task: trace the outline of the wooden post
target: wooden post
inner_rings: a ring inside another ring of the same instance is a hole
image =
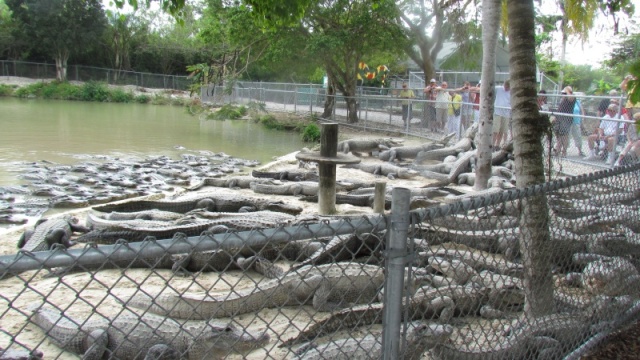
[[[336,213],[335,201],[336,195],[336,164],[328,162],[319,162],[319,188],[318,193],[319,215],[330,215]],[[338,124],[332,123],[322,125],[320,156],[324,158],[335,158],[337,153],[338,135]]]
[[[386,195],[386,182],[381,181],[377,181],[375,184],[374,196],[373,209],[374,213],[383,214],[385,209]]]

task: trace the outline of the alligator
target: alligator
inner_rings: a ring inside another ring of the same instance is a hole
[[[251,188],[255,193],[259,193],[273,195],[292,195],[296,196],[301,195],[306,195],[308,196],[317,195],[319,187],[319,182],[303,181],[299,182],[278,184],[253,184]]]
[[[253,170],[251,174],[254,178],[266,178],[279,180],[296,181],[319,181],[319,175],[315,172],[291,171],[280,171],[272,172],[256,170]]]
[[[251,261],[250,257],[255,256],[268,261],[284,260],[297,261],[305,260],[318,250],[321,245],[315,241],[305,241],[301,240],[284,243],[253,246],[246,246],[238,248],[204,251],[196,251],[179,254],[171,254],[167,253],[154,257],[147,257],[139,256],[133,260],[111,260],[106,263],[79,265],[57,269],[47,276],[63,276],[70,273],[105,269],[110,268],[137,268],[170,269],[176,274],[185,276],[200,272],[213,271],[247,270],[252,269],[266,277],[273,276],[277,269],[270,269],[266,263],[261,261]],[[177,241],[186,239],[186,234],[178,233],[172,237]],[[147,237],[143,241],[155,241],[154,237]]]
[[[525,321],[506,331],[502,335],[492,340],[488,346],[471,348],[468,344],[455,345],[442,343],[436,344],[431,353],[440,359],[470,360],[493,359],[562,359],[572,350],[577,348],[597,331],[599,326],[611,319],[615,319],[617,314],[627,310],[631,305],[631,300],[627,298],[602,298],[587,310],[575,313],[556,313]]]
[[[439,319],[447,322],[454,314],[463,315],[478,313],[488,300],[489,289],[475,286],[452,285],[447,287],[435,288],[428,286],[419,287],[410,298],[408,303],[403,300],[403,313],[407,313],[411,320],[428,320]],[[279,347],[288,347],[305,342],[313,341],[318,337],[330,335],[338,331],[349,330],[362,326],[383,323],[383,303],[376,302],[346,308],[333,313],[328,317],[313,324],[293,338],[284,341]]]
[[[310,266],[291,271],[281,278],[270,280],[253,287],[237,289],[230,293],[228,292],[213,294],[163,294],[153,297],[140,293],[126,300],[119,300],[127,306],[143,309],[160,315],[185,319],[204,319],[234,316],[276,307],[311,304],[319,311],[328,311],[354,303],[368,303],[374,299],[384,281],[383,267],[353,263],[333,263],[319,266]]]
[[[109,204],[94,207],[94,210],[104,212],[120,211],[121,212],[130,212],[155,209],[160,210],[184,213],[199,208],[204,208],[210,211],[229,212],[264,210],[276,211],[296,215],[302,212],[303,208],[279,201],[275,201],[271,199],[265,198],[250,197],[237,194],[223,194],[215,192],[193,193],[189,193],[170,200],[149,200],[133,201],[116,204]]]
[[[70,240],[73,232],[89,232],[87,228],[78,224],[78,219],[71,216],[65,216],[63,217],[57,217],[40,220],[33,229],[26,230],[21,236],[18,242],[18,247],[23,251],[32,252],[49,250],[55,244],[61,244],[68,248],[74,245],[74,242]]]
[[[441,144],[429,143],[419,145],[411,146],[407,146],[393,147],[388,150],[381,151],[378,156],[380,160],[385,161],[393,162],[402,160],[413,159],[417,156],[419,152],[424,151],[428,151],[442,148],[445,147]]]
[[[90,214],[101,217],[107,220],[146,220],[169,221],[177,220],[183,217],[185,214],[174,212],[157,210],[153,208],[152,210],[148,210],[133,212],[115,212],[105,213],[93,210],[90,211]]]
[[[0,360],[42,360],[44,355],[42,351],[36,350],[31,351],[23,349],[18,350],[16,349],[4,349],[0,348]]]
[[[354,206],[367,207],[372,207],[374,203],[374,195],[360,194],[362,195],[348,194],[336,193],[335,204],[349,204]],[[312,202],[318,203],[318,195],[310,195],[308,196],[304,196],[300,198],[301,201]],[[391,200],[390,196],[385,196],[385,209],[389,210],[391,207]]]
[[[222,178],[216,178],[210,177],[204,178],[197,183],[187,188],[187,190],[192,191],[197,190],[205,186],[221,187],[234,188],[241,188],[246,189],[250,188],[253,183],[266,183],[268,184],[273,183],[273,179],[258,178],[251,176],[234,176],[236,177]]]
[[[420,174],[417,171],[410,169],[397,166],[387,163],[360,163],[356,164],[348,164],[341,167],[348,168],[359,169],[366,172],[371,173],[375,175],[383,175],[388,177],[391,179],[399,178],[402,179],[411,179]]]
[[[38,326],[55,345],[67,351],[81,355],[86,359],[100,359],[107,356],[124,360],[145,359],[158,359],[150,355],[165,354],[173,354],[179,356],[170,358],[203,359],[222,358],[230,353],[247,353],[268,344],[269,338],[268,333],[260,333],[246,329],[239,329],[230,323],[216,322],[193,321],[182,324],[172,319],[150,314],[137,315],[133,313],[122,312],[112,320],[96,320],[74,319],[51,308],[39,305],[28,320]]]
[[[442,161],[448,156],[453,155],[457,155],[462,152],[469,151],[473,147],[473,143],[472,139],[466,137],[461,139],[455,144],[453,146],[437,149],[426,151],[422,151],[418,153],[414,160],[414,164],[419,165],[423,164],[429,160],[437,160]]]
[[[206,231],[213,233],[218,233],[232,230],[241,231],[268,228],[274,228],[292,223],[296,218],[292,215],[270,211],[262,211],[247,213],[223,213],[209,212],[202,209],[196,209],[173,223],[152,221],[148,220],[113,221],[96,218],[94,215],[88,214],[89,221],[94,225],[98,224],[100,229],[91,231],[78,237],[76,241],[86,243],[111,244],[121,239],[129,241],[141,241],[149,235],[159,239],[171,238],[175,233],[182,233],[188,236],[194,236],[199,235]]]
[[[292,269],[298,269],[310,265],[318,265],[342,261],[350,261],[362,256],[371,256],[382,251],[384,243],[384,233],[367,233],[363,234],[352,234],[335,236],[329,242],[314,253],[305,260],[291,266]]]
[[[353,139],[342,141],[338,143],[337,150],[346,154],[350,152],[355,155],[361,155],[361,153],[367,153],[371,156],[374,151],[387,150],[393,146],[399,145],[400,141],[395,139],[387,138],[379,138],[377,139]]]
[[[380,335],[370,334],[360,338],[352,338],[333,340],[327,343],[315,346],[303,346],[301,350],[296,351],[297,355],[296,359],[317,360],[329,359],[338,360],[367,359],[382,353],[382,339]],[[428,325],[421,322],[413,322],[408,324],[406,344],[404,348],[400,349],[401,359],[419,360],[424,352],[432,348],[437,344],[443,343],[450,337],[453,332],[453,327],[449,325]]]

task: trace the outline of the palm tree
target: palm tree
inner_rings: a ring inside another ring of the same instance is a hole
[[[536,82],[535,31],[535,17],[533,0],[509,0],[507,6],[509,25],[509,40],[512,116],[516,181],[516,187],[521,188],[544,182],[543,150],[541,142],[543,131],[542,124],[536,100],[537,89]],[[553,312],[553,283],[550,271],[548,245],[550,240],[549,229],[548,208],[545,195],[538,195],[521,200],[520,229],[520,251],[524,267],[525,309],[527,315],[537,317]]]
[[[562,43],[561,46],[561,56],[560,60],[561,66],[559,74],[559,88],[563,88],[563,70],[566,65],[566,47],[569,35],[577,36],[583,42],[588,39],[589,32],[593,27],[596,16],[600,7],[600,1],[596,0],[558,0],[558,5],[562,13],[561,24]]]

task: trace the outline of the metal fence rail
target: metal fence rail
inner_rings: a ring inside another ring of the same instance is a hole
[[[187,76],[182,76],[158,74],[139,72],[119,70],[78,65],[69,65],[67,69],[67,77],[69,81],[79,81],[83,82],[94,81],[102,82],[113,85],[133,85],[143,87],[151,88],[183,90],[188,90],[192,82]],[[38,63],[19,61],[0,60],[0,75],[5,76],[24,77],[36,79],[50,80],[56,78],[56,68],[55,64]]]
[[[354,98],[357,105],[358,123],[349,123],[347,117],[347,107],[345,98],[340,95],[335,96],[334,110],[326,120],[367,130],[390,131],[434,140],[441,138],[444,133],[450,131],[446,124],[433,131],[431,107],[435,106],[434,102],[420,98],[421,89],[413,89],[419,97],[409,102],[409,122],[403,121],[402,103],[394,89],[389,90],[387,94],[371,94],[370,88]],[[591,154],[589,139],[599,125],[602,117],[598,115],[598,105],[603,100],[609,100],[610,96],[596,96],[576,95],[585,110],[585,115],[567,115],[571,118],[580,118],[580,124],[576,125],[579,129],[575,135],[560,135],[550,124],[549,133],[544,142],[546,162],[550,176],[571,176],[589,173],[596,169],[611,168],[614,164],[609,161],[608,152],[602,148],[604,141],[597,141],[594,150],[598,157],[586,160],[586,156]],[[230,93],[220,86],[203,87],[201,93],[202,102],[215,104],[236,103],[242,104],[259,103],[264,104],[269,111],[291,112],[322,117],[327,96],[324,88],[317,86],[301,84],[293,84],[251,83],[245,82],[238,86],[234,87]],[[616,159],[628,143],[627,134],[635,130],[634,123],[619,116],[612,121],[618,122],[620,128],[614,149]],[[465,128],[480,115],[472,110],[472,104],[462,104],[468,109],[467,115],[461,115],[459,133],[463,134]],[[565,114],[557,112],[557,105],[547,112],[543,112],[551,118],[559,118]],[[549,101],[552,104],[559,102],[560,96],[548,95]],[[619,96],[615,98],[621,105],[626,101],[624,97]],[[566,143],[566,150],[559,149],[559,141]],[[507,141],[511,139],[510,134]]]
[[[101,340],[108,341],[106,356],[112,359],[130,359],[167,350],[170,358],[208,359],[215,358],[281,359],[298,357],[311,359],[362,358],[501,359],[576,359],[602,340],[606,334],[639,319],[640,246],[640,164],[547,183],[520,190],[493,189],[472,197],[453,193],[441,198],[442,206],[408,210],[413,189],[394,188],[390,215],[351,216],[327,220],[307,219],[299,225],[241,232],[205,233],[200,236],[116,243],[0,256],[0,348],[18,351],[26,349],[44,352],[47,359],[66,359],[77,353],[102,350]],[[535,267],[546,269],[535,278],[547,278],[552,299],[544,316],[532,317],[527,313],[529,264],[522,261],[521,245],[525,238],[535,241],[541,236],[549,236],[545,250],[538,254]],[[549,210],[543,227],[523,238],[521,222],[527,201],[544,198]],[[251,256],[261,257],[252,264]]]

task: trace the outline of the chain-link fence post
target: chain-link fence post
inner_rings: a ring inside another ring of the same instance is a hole
[[[392,190],[391,226],[388,230],[386,249],[386,272],[384,298],[383,323],[383,360],[397,359],[399,355],[401,318],[402,310],[402,300],[404,284],[404,273],[407,237],[408,233],[410,216],[410,189],[397,187]]]

